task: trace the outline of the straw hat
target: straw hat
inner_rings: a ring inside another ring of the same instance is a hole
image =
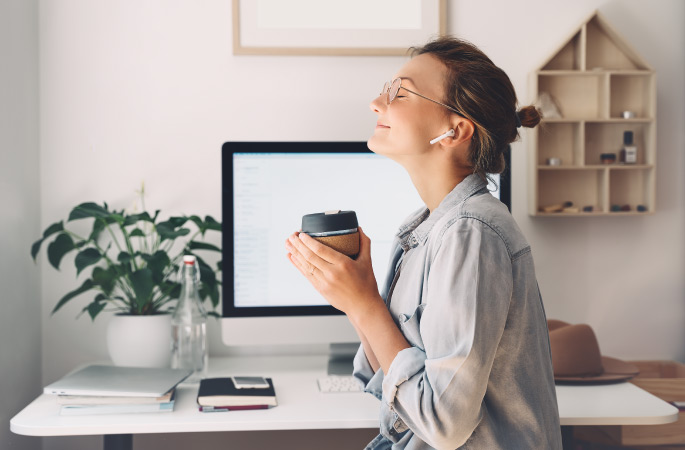
[[[548,325],[554,375],[554,381],[582,383],[611,382],[625,381],[639,374],[639,369],[633,365],[617,359],[601,355],[596,337],[591,327],[584,324],[578,324],[572,325],[562,321],[551,319],[547,321]]]

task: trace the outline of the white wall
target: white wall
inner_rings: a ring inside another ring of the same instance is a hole
[[[169,214],[194,213],[220,216],[220,146],[226,140],[365,140],[372,132],[376,118],[367,105],[406,59],[398,57],[235,57],[231,51],[231,0],[116,2],[64,0],[40,2],[41,172],[41,229],[67,216],[69,209],[81,201],[105,201],[117,208],[129,206],[141,181],[146,183],[148,207]],[[590,323],[598,333],[603,353],[619,357],[685,358],[684,243],[685,202],[683,184],[684,111],[685,37],[682,27],[685,10],[682,0],[655,0],[647,8],[641,0],[579,0],[575,1],[521,0],[516,2],[449,0],[449,31],[476,43],[511,76],[522,103],[531,100],[526,90],[528,75],[597,7],[658,72],[658,170],[657,213],[650,217],[533,219],[527,216],[525,143],[514,146],[514,215],[532,244],[548,317]],[[53,317],[48,316],[60,296],[78,285],[68,257],[60,273],[46,266],[42,272],[43,346],[43,383],[51,382],[81,362],[108,358],[103,337],[108,317],[74,319],[84,303],[69,305]],[[86,448],[99,442],[97,438],[46,438],[46,448]],[[211,325],[211,353],[225,355],[215,324]],[[203,442],[229,442],[230,435],[202,436]],[[160,442],[162,438],[146,437],[146,448]]]
[[[40,210],[38,168],[39,163],[38,82],[38,0],[0,0],[0,204],[2,208],[0,224],[0,302],[2,309],[0,316],[0,421],[0,448],[23,450],[40,448],[41,439],[15,435],[9,431],[9,420],[41,392],[41,310],[39,266],[33,263],[28,250],[39,234]]]

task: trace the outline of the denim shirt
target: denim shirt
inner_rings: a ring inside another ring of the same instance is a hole
[[[410,216],[399,229],[395,239],[387,278],[381,292],[393,318],[411,346],[396,355],[386,374],[380,369],[374,374],[361,345],[355,357],[353,374],[364,383],[366,391],[381,400],[380,433],[366,449],[561,449],[561,435],[546,319],[536,279],[530,247],[506,207],[488,192],[486,182],[473,173],[457,185],[431,214],[425,207]]]

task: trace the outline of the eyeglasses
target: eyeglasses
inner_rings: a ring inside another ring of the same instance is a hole
[[[422,98],[430,101],[440,105],[446,108],[455,113],[461,117],[466,117],[454,108],[441,102],[434,100],[416,92],[408,89],[401,85],[403,79],[399,78],[395,78],[392,82],[385,82],[380,95],[382,95],[387,92],[387,105],[390,105],[395,98],[396,98],[400,88],[405,90]]]

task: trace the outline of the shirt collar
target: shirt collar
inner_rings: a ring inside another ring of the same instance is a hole
[[[475,174],[471,174],[454,187],[452,191],[446,195],[435,210],[431,213],[428,208],[424,208],[411,215],[399,228],[397,235],[404,250],[415,247],[419,244],[425,243],[432,228],[439,219],[456,206],[475,194],[480,191],[487,188],[487,181],[481,179],[479,175]]]

